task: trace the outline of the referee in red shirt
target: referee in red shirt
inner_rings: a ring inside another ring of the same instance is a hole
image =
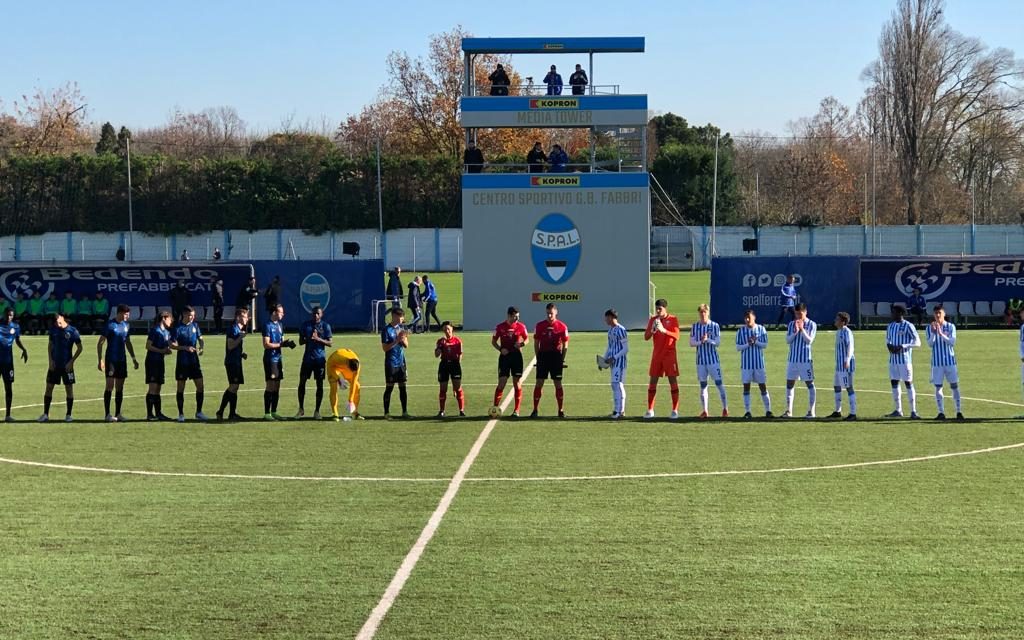
[[[545,380],[550,377],[554,383],[559,418],[564,418],[562,376],[569,338],[568,326],[557,319],[558,310],[555,304],[550,303],[546,306],[547,318],[536,325],[534,347],[537,360],[537,377],[534,393],[534,407],[530,417],[534,418],[538,416],[538,409]]]

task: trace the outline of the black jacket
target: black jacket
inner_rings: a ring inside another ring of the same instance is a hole
[[[572,95],[583,95],[585,92],[585,88],[588,83],[588,79],[586,73],[582,70],[575,72],[570,76],[569,83],[572,86]]]
[[[543,172],[544,164],[547,160],[547,157],[543,150],[531,149],[527,156],[527,162],[529,165],[529,173],[539,173]]]
[[[484,157],[482,151],[478,148],[465,149],[463,160],[468,173],[480,173],[482,170],[484,162]]]

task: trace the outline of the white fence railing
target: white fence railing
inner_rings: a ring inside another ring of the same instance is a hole
[[[841,226],[810,228],[786,227],[730,227],[670,226],[652,227],[650,249],[652,270],[709,269],[712,254],[721,256],[850,255],[1015,255],[1024,253],[1024,225],[936,225],[932,226]],[[380,233],[375,230],[356,230],[316,235],[299,230],[230,230],[193,235],[152,236],[134,233],[134,260],[139,261],[179,260],[185,250],[192,260],[210,260],[218,248],[223,260],[327,259],[350,259],[343,253],[344,243],[358,243],[362,258],[383,258],[386,265],[414,271],[462,271],[462,229],[400,229]],[[19,261],[113,261],[118,247],[128,247],[128,233],[54,232],[35,236],[0,236],[0,263]],[[742,249],[744,240],[757,239],[758,250],[746,252]]]

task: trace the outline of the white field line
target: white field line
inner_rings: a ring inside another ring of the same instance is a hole
[[[381,598],[356,636],[356,640],[369,640],[374,637],[381,623],[394,603],[437,529],[455,497],[472,465],[498,422],[498,418],[489,420],[455,474],[435,510],[389,584]],[[503,412],[514,398],[515,393],[510,393],[500,405]],[[536,362],[534,357],[524,371],[522,380],[528,377]]]

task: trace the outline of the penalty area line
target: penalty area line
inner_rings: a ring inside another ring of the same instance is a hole
[[[356,640],[371,640],[400,593],[456,496],[469,471],[500,418],[493,418],[488,421],[453,477],[434,512],[398,569],[381,598],[356,636]],[[535,357],[525,369],[521,379],[526,380],[537,362]],[[515,394],[508,394],[500,406],[503,413],[514,398]]]

